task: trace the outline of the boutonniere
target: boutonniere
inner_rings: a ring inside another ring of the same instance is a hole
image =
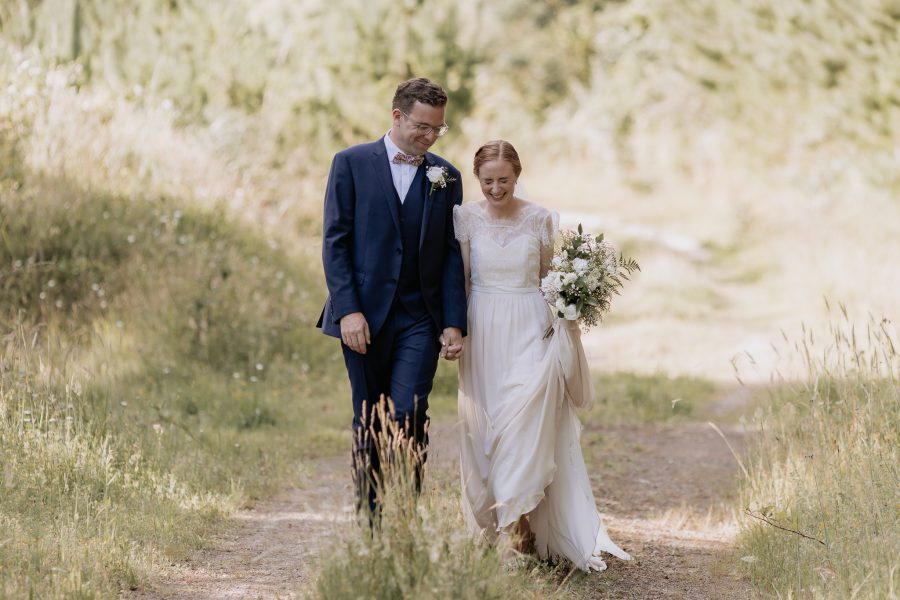
[[[426,175],[431,184],[428,195],[431,196],[436,188],[445,188],[449,182],[456,181],[456,178],[450,176],[447,167],[439,166],[429,166],[426,170]]]

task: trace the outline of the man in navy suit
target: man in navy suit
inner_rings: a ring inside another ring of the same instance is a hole
[[[340,338],[351,386],[354,415],[353,467],[360,509],[366,506],[376,514],[380,465],[370,432],[380,433],[383,427],[371,413],[382,397],[389,397],[394,405],[390,415],[413,442],[422,456],[416,467],[417,488],[421,486],[421,470],[427,445],[428,401],[439,356],[455,361],[463,350],[466,321],[466,300],[462,259],[453,228],[452,210],[463,201],[460,172],[445,160],[427,151],[448,128],[444,119],[447,96],[441,86],[421,77],[399,84],[392,103],[392,127],[382,139],[343,150],[334,156],[325,194],[323,240],[323,264],[329,295],[318,324],[325,334]]]

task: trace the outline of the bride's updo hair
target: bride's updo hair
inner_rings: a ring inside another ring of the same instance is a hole
[[[492,140],[480,147],[475,154],[474,161],[474,174],[478,177],[481,166],[486,163],[497,160],[502,160],[511,164],[517,178],[521,174],[522,168],[518,154],[512,144],[504,140]]]

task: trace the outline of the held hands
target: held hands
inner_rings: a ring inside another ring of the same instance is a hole
[[[352,350],[360,354],[366,354],[367,350],[367,344],[371,344],[371,338],[368,324],[362,312],[355,312],[343,316],[340,320],[341,336],[342,342]]]
[[[446,327],[439,338],[441,345],[440,357],[452,361],[457,360],[461,355],[463,351],[463,339],[461,329],[454,327]]]

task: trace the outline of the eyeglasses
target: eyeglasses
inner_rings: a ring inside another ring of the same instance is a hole
[[[409,115],[402,111],[400,111],[410,122],[416,130],[418,135],[427,135],[433,132],[438,137],[440,137],[447,133],[450,127],[448,124],[444,123],[438,127],[433,127],[427,124],[413,121]]]

